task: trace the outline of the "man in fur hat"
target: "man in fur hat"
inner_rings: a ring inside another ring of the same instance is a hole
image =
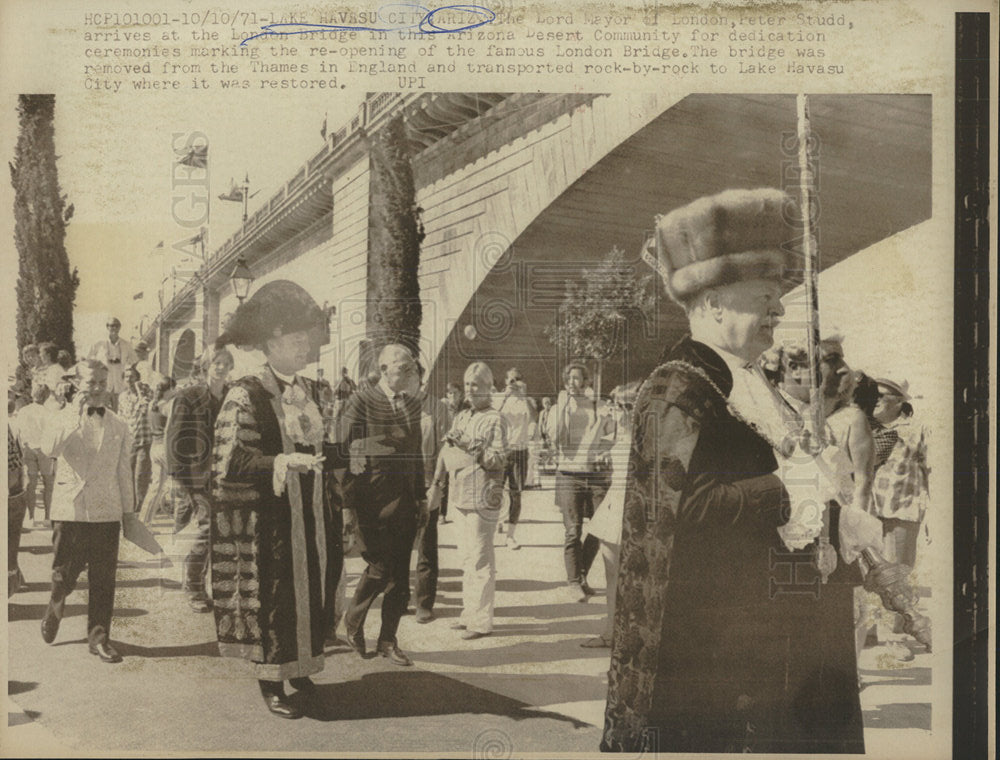
[[[772,344],[774,327],[784,312],[780,300],[789,244],[800,236],[796,205],[779,190],[732,190],[696,201],[657,220],[656,246],[659,269],[669,295],[686,310],[691,333],[666,353],[664,361],[643,384],[636,403],[629,481],[626,489],[621,556],[603,750],[669,752],[864,752],[864,744],[854,656],[850,594],[827,594],[816,567],[814,545],[795,551],[784,546],[776,529],[787,519],[788,499],[779,476],[775,451],[784,449],[781,403],[755,363]],[[807,454],[805,470],[816,465]]]

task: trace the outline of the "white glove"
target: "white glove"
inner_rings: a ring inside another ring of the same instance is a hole
[[[284,491],[288,471],[301,472],[312,470],[321,471],[324,456],[295,452],[288,454],[279,454],[275,456],[272,483],[274,494],[279,497]]]
[[[873,548],[882,553],[884,540],[882,522],[876,517],[858,508],[851,506],[846,506],[841,509],[839,520],[839,529],[840,551],[845,562],[850,563],[856,560],[864,549]]]
[[[825,504],[830,501],[841,501],[841,495],[831,479],[831,472],[825,462],[797,447],[789,458],[780,460],[777,474],[789,495],[790,505],[790,516],[788,522],[777,530],[788,549],[802,549],[822,533]]]

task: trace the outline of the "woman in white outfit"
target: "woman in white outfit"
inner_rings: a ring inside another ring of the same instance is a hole
[[[457,524],[463,572],[462,587],[463,614],[453,628],[463,631],[461,639],[475,639],[492,633],[496,568],[493,538],[502,505],[503,480],[508,452],[506,423],[498,411],[491,407],[493,374],[485,363],[475,362],[467,368],[464,378],[465,395],[470,405],[457,415],[442,448],[428,500],[431,511],[440,496],[440,482],[444,472],[448,471],[449,505]]]
[[[616,597],[624,505],[632,432],[632,411],[639,384],[634,382],[614,389],[612,396],[616,409],[617,432],[614,444],[610,451],[612,466],[611,484],[607,493],[588,524],[586,532],[600,540],[600,551],[604,562],[606,579],[607,611],[602,633],[581,643],[584,648],[607,648],[611,646],[612,632]]]

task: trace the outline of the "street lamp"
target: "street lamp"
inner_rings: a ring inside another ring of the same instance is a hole
[[[232,284],[233,290],[240,304],[242,304],[248,294],[254,278],[243,257],[237,259],[236,265],[229,279]]]

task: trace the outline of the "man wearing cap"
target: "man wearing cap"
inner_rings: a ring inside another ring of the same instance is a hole
[[[87,358],[98,361],[106,366],[108,372],[107,389],[111,396],[109,406],[117,412],[118,397],[125,389],[124,369],[139,361],[130,343],[119,336],[121,323],[117,317],[110,317],[107,323],[108,338],[94,343],[89,352]]]
[[[850,595],[843,610],[831,610],[815,564],[815,546],[791,552],[776,533],[787,517],[787,495],[779,478],[775,451],[783,449],[781,404],[755,363],[772,344],[774,328],[783,311],[780,300],[789,244],[800,237],[796,205],[779,190],[732,190],[698,200],[657,220],[656,257],[667,293],[686,310],[691,332],[671,349],[642,386],[636,404],[629,479],[625,499],[620,570],[602,751],[676,752],[865,752],[855,663]],[[802,451],[808,472],[820,481],[815,462]]]
[[[910,424],[911,407],[908,381],[898,382],[888,378],[877,378],[876,382],[880,396],[874,411],[874,418],[883,426],[894,434],[895,442],[885,461],[876,476],[874,491],[874,513],[882,520],[889,558],[913,568],[916,560],[917,539],[929,498],[929,468],[927,464],[927,432],[922,426]]]

